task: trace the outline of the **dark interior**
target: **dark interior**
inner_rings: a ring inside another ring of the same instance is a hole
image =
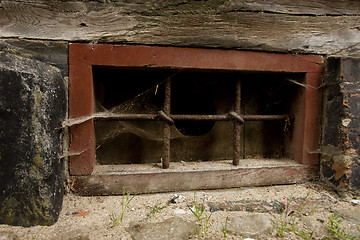
[[[290,81],[302,82],[304,76],[300,74],[276,73],[247,73],[230,71],[188,70],[170,69],[105,67],[93,66],[93,73],[96,107],[97,112],[109,111],[115,113],[156,113],[162,109],[164,98],[164,80],[171,77],[171,114],[191,114],[204,115],[225,114],[233,110],[235,94],[235,82],[241,78],[241,114],[264,115],[288,114],[293,117],[291,121],[278,120],[274,121],[246,121],[241,127],[242,145],[242,154],[244,158],[289,158],[286,149],[291,141],[291,133],[302,93],[302,87]],[[98,164],[124,164],[147,163],[160,163],[162,148],[162,131],[163,123],[159,121],[108,121],[102,120],[95,122],[95,131],[97,143],[96,156]],[[211,161],[232,159],[232,121],[191,121],[177,120],[171,128],[171,161]]]

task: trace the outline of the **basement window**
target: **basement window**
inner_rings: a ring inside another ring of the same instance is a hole
[[[287,144],[291,138],[291,125],[296,112],[296,99],[301,93],[301,87],[286,80],[291,79],[303,80],[303,75],[287,74],[242,74],[235,72],[179,70],[110,68],[109,67],[93,67],[96,113],[113,114],[109,119],[95,120],[96,158],[97,163],[103,165],[157,163],[164,159],[164,146],[170,149],[166,158],[174,162],[230,160],[234,157],[234,147],[239,151],[237,159],[250,158],[282,158]],[[168,102],[169,108],[168,121],[160,113],[164,115],[165,97],[166,91],[170,96]],[[234,125],[240,129],[240,135],[239,142],[234,142]],[[164,124],[168,124],[168,142],[164,144]],[[235,104],[239,104],[240,113],[236,119]],[[240,95],[236,96],[237,87]]]
[[[285,162],[291,159],[305,165],[318,165],[318,157],[316,153],[320,132],[319,126],[320,118],[322,57],[317,56],[202,49],[137,46],[70,44],[70,86],[69,90],[71,134],[70,157],[70,174],[75,176],[121,174],[121,172],[136,174],[144,174],[150,170],[144,166],[167,169],[171,172],[188,164],[197,171],[206,171],[209,165],[228,164],[236,167],[249,160],[257,166],[261,166],[265,159]],[[80,188],[85,188],[82,182]]]

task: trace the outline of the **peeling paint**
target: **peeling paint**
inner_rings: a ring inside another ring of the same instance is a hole
[[[347,118],[346,119],[342,119],[342,124],[343,126],[348,127],[348,126],[351,122],[351,119]]]
[[[335,172],[334,179],[338,181],[342,177],[345,175],[345,176],[351,172],[350,164],[347,164],[334,162],[334,165],[333,163],[332,168]]]
[[[360,88],[359,83],[359,73],[360,59],[354,58],[329,58],[327,62],[328,63],[326,76],[324,80],[327,84],[336,83],[339,89],[328,88],[326,94],[331,96],[325,104],[325,118],[323,132],[324,130],[324,141],[333,144],[322,147],[323,151],[321,159],[321,178],[334,189],[340,192],[349,191],[356,194],[360,194],[360,179],[359,181],[360,168],[358,164],[360,135],[359,128],[359,106],[360,102],[359,95]],[[339,100],[334,104],[333,99]]]

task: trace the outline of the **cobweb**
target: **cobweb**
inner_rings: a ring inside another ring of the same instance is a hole
[[[163,141],[163,125],[162,121],[148,121],[144,120],[140,121],[115,121],[101,120],[95,122],[96,130],[96,134],[97,148],[109,141],[110,141],[124,133],[131,133],[141,138],[154,141]],[[159,83],[154,85],[148,89],[114,107],[107,109],[96,99],[96,113],[109,114],[157,114],[163,108],[164,94],[164,87],[165,79]],[[175,127],[171,127],[171,139],[184,137]]]

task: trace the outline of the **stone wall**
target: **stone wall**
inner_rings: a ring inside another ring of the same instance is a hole
[[[48,225],[55,223],[61,209],[67,158],[63,158],[67,142],[61,125],[67,114],[68,42],[79,41],[94,44],[98,42],[129,44],[138,44],[256,50],[292,53],[307,53],[337,56],[328,58],[324,77],[325,85],[324,111],[321,171],[322,179],[339,192],[350,190],[354,193],[360,193],[359,122],[360,60],[348,56],[360,57],[360,6],[357,0],[328,1],[324,0],[305,0],[300,2],[289,0],[248,0],[244,1],[226,0],[193,1],[188,0],[136,1],[82,1],[6,0],[0,2],[0,223],[28,226],[37,224]]]
[[[341,193],[345,191],[350,190],[354,193],[360,194],[360,162],[359,158],[360,152],[360,58],[338,58],[332,57],[327,60],[326,72],[324,76],[325,89],[324,104],[324,120],[322,149],[321,176],[324,181],[337,191]]]

